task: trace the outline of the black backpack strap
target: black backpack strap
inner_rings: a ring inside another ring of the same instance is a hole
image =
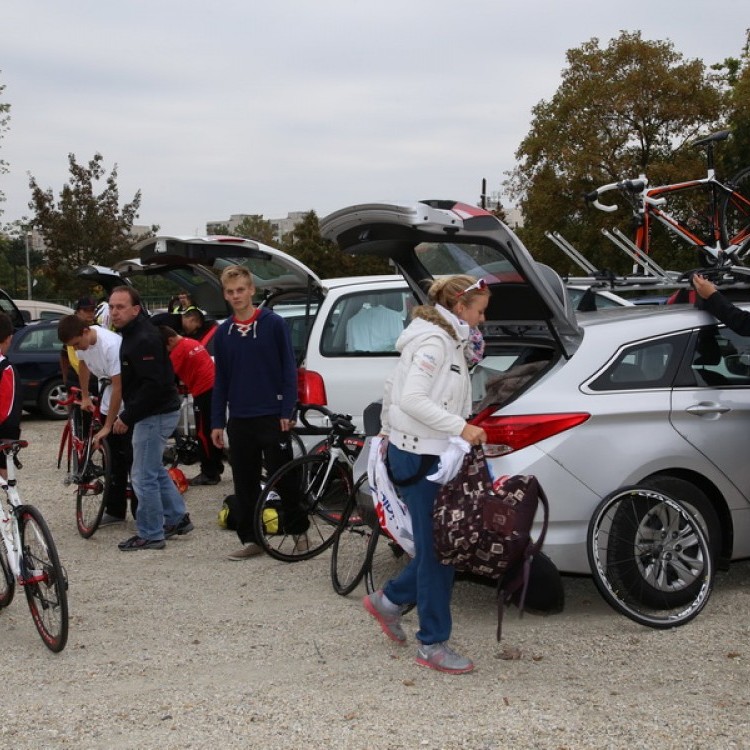
[[[420,464],[415,474],[411,477],[396,480],[392,474],[386,453],[384,461],[388,477],[394,486],[410,486],[415,484],[425,478],[434,464],[437,456],[429,454],[424,454],[420,456]]]
[[[543,508],[542,528],[536,541],[530,541],[523,555],[522,566],[522,571],[515,586],[506,590],[503,586],[504,577],[499,578],[497,595],[498,607],[498,622],[496,636],[497,641],[501,641],[503,615],[505,602],[510,600],[514,593],[521,587],[520,599],[518,603],[519,611],[519,617],[523,616],[524,606],[530,575],[531,565],[534,557],[542,548],[547,532],[549,520],[549,504],[548,499],[541,485],[537,482],[538,498]]]

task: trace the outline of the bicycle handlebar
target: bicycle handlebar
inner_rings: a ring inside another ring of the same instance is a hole
[[[655,206],[663,205],[667,202],[665,198],[653,198],[647,195],[645,191],[648,184],[648,181],[644,175],[636,179],[628,179],[604,185],[585,195],[584,197],[586,201],[591,203],[598,209],[605,212],[615,212],[618,208],[618,204],[602,204],[598,199],[603,193],[616,190],[633,194],[641,194],[641,198],[644,204],[649,204]]]
[[[58,399],[57,401],[60,406],[69,406],[74,404],[79,405],[81,404],[81,398],[82,392],[80,388],[72,386],[68,390],[68,397],[65,399]],[[90,396],[90,399],[95,406],[99,402],[96,396]]]
[[[332,412],[324,406],[313,404],[300,404],[298,407],[298,415],[300,422],[304,425],[303,429],[296,429],[300,434],[317,435],[327,435],[333,431],[342,434],[351,434],[355,431],[355,427],[351,419],[351,415],[341,414],[336,414]],[[314,411],[328,418],[331,423],[331,427],[321,427],[310,424],[307,418],[308,411]]]

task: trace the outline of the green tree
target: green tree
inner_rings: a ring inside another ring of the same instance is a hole
[[[725,96],[716,74],[709,71],[701,60],[685,60],[668,41],[644,41],[639,33],[622,32],[602,50],[596,37],[567,53],[561,85],[550,101],[543,100],[534,107],[531,129],[515,154],[519,162],[505,186],[524,212],[524,227],[520,233],[534,255],[562,271],[579,273],[544,236],[544,231],[559,231],[595,264],[623,272],[631,263],[600,235],[601,227],[618,225],[627,235],[631,232],[629,212],[623,207],[617,214],[605,214],[586,207],[582,196],[596,186],[645,173],[654,185],[706,174],[703,153],[689,146],[691,139],[720,127]],[[665,235],[652,237],[659,250],[658,263],[674,268],[678,251],[685,267],[697,265],[695,252],[676,245]]]
[[[727,87],[728,105],[728,125],[732,132],[732,137],[722,151],[721,163],[724,175],[730,176],[742,168],[750,166],[750,28],[747,32],[747,40],[739,58],[727,58],[723,63],[716,65],[714,69],[720,71]]]
[[[4,133],[8,130],[10,117],[10,105],[1,101],[0,102],[0,140],[2,140]],[[7,173],[8,169],[8,165],[6,161],[0,158],[0,175]],[[0,205],[5,199],[5,193],[0,189]],[[0,84],[0,96],[5,89],[4,85]],[[0,207],[0,216],[3,212]]]
[[[4,289],[14,298],[28,298],[28,291],[26,267],[27,263],[27,237],[30,228],[27,222],[18,220],[4,226],[0,232],[0,288]],[[28,259],[31,272],[33,288],[33,296],[39,298],[57,296],[51,281],[42,271],[45,262],[42,253],[29,248]]]
[[[358,275],[379,275],[393,272],[385,260],[367,256],[353,256],[342,252],[335,244],[321,236],[320,231],[319,220],[315,211],[311,210],[303,216],[302,220],[296,225],[293,231],[285,236],[282,249],[302,262],[321,278],[331,278]]]
[[[34,177],[29,177],[32,196],[29,206],[34,213],[31,224],[43,234],[47,247],[45,272],[54,282],[58,292],[74,295],[79,287],[73,274],[76,268],[85,264],[111,265],[130,256],[134,242],[156,231],[156,227],[146,234],[136,237],[130,235],[140,204],[142,194],[138,190],[133,199],[121,207],[117,182],[117,164],[107,176],[102,155],[97,153],[87,164],[80,164],[73,153],[68,155],[71,179],[62,189],[56,202],[52,189],[42,189]],[[99,181],[104,181],[104,187],[97,193]]]
[[[278,248],[279,243],[275,239],[275,235],[273,226],[271,222],[264,219],[262,215],[252,215],[244,217],[231,234],[235,236],[248,238],[267,245]]]

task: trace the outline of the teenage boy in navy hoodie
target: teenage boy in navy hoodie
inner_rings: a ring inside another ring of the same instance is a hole
[[[225,423],[230,446],[229,455],[237,504],[237,533],[243,546],[228,556],[232,560],[243,560],[262,553],[253,526],[254,512],[261,489],[261,475],[264,464],[269,475],[293,457],[289,435],[297,399],[297,370],[288,327],[281,317],[267,308],[256,308],[253,304],[255,289],[252,273],[244,266],[230,266],[223,271],[221,281],[225,298],[232,308],[234,314],[220,325],[214,337],[215,377],[211,413],[211,438],[216,448],[223,449]],[[294,535],[298,550],[306,549],[308,521],[293,487],[281,489],[284,532]]]

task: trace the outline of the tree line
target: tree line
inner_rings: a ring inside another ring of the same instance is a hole
[[[670,41],[643,40],[640,32],[622,32],[604,47],[596,37],[567,52],[560,85],[551,100],[542,100],[533,108],[530,129],[515,153],[517,166],[508,174],[503,187],[524,215],[524,227],[518,232],[535,257],[564,273],[577,271],[544,236],[547,231],[559,231],[596,265],[623,272],[629,262],[602,238],[600,228],[616,226],[630,234],[628,212],[605,215],[587,206],[582,196],[597,186],[646,172],[651,184],[662,184],[705,175],[703,153],[691,147],[692,140],[724,127],[732,130],[732,138],[717,148],[717,171],[726,177],[750,163],[750,35],[740,54],[709,67],[704,61],[684,58]],[[139,238],[131,235],[141,202],[140,190],[122,206],[117,183],[117,164],[107,173],[102,155],[97,153],[85,163],[68,154],[70,178],[57,195],[29,177],[31,219],[6,225],[0,237],[0,286],[19,290],[18,260],[25,257],[25,234],[33,227],[43,234],[47,248],[44,254],[32,253],[31,265],[39,285],[34,296],[74,297],[82,291],[73,273],[78,266],[93,263],[107,266],[133,256],[133,243],[159,230],[155,225]],[[387,273],[391,270],[384,260],[352,258],[321,237],[317,214],[310,210],[288,235],[276,241],[271,223],[260,216],[248,216],[232,233],[275,246],[296,257],[321,277]],[[696,264],[694,254],[665,234],[651,241],[659,249],[661,266],[680,269]],[[9,126],[10,106],[1,102],[4,86],[0,85],[0,141]],[[0,158],[0,176],[8,167]]]

